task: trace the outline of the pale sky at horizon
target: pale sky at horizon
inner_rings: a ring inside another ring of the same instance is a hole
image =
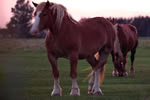
[[[150,0],[49,0],[49,1],[53,2],[60,3],[65,6],[68,10],[68,11],[72,16],[74,18],[77,20],[78,20],[83,17],[92,17],[97,16],[110,17],[127,17],[125,18],[132,17],[141,15],[144,16],[150,16]],[[15,6],[16,0],[0,0],[0,27],[4,27],[9,21],[11,16],[12,16],[11,12],[11,8]],[[46,1],[48,0],[33,0],[35,2],[40,3],[38,2]]]

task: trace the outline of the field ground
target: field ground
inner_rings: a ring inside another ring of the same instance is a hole
[[[97,96],[89,96],[87,93],[88,82],[82,80],[87,76],[91,69],[85,71],[83,70],[89,67],[90,69],[90,65],[84,60],[79,61],[78,66],[78,81],[81,93],[81,97],[70,97],[69,95],[71,88],[71,81],[69,75],[69,69],[70,69],[68,60],[64,59],[59,59],[60,81],[61,86],[63,90],[63,97],[50,97],[51,92],[53,87],[53,81],[51,68],[49,63],[47,57],[44,46],[44,40],[21,40],[5,39],[0,41],[0,100],[2,100],[1,98],[8,100],[77,100],[93,100],[97,99],[106,100],[150,100],[150,39],[140,39],[140,43],[136,53],[135,62],[135,75],[128,74],[130,76],[121,78],[122,77],[112,77],[111,74],[113,67],[110,56],[106,67],[105,78],[103,83],[101,86],[102,92],[103,90],[104,95],[99,97]],[[129,71],[130,62],[129,58],[131,54],[129,52],[128,59],[127,71]]]

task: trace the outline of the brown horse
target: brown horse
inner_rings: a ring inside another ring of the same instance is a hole
[[[80,94],[80,90],[78,86],[77,79],[77,65],[78,59],[86,59],[92,66],[93,71],[94,73],[89,82],[89,84],[88,93],[101,95],[102,93],[98,83],[99,79],[100,70],[104,69],[103,67],[106,62],[109,55],[114,47],[115,35],[115,31],[113,26],[109,21],[104,18],[100,17],[96,17],[92,18],[84,19],[78,22],[73,19],[68,13],[66,8],[62,5],[50,2],[46,1],[48,2],[43,2],[39,4],[33,3],[36,7],[35,16],[35,21],[31,29],[31,34],[36,35],[41,31],[45,29],[48,29],[49,31],[46,36],[46,45],[48,58],[51,64],[54,78],[54,87],[51,95],[54,96],[61,96],[62,94],[62,90],[59,83],[59,73],[57,63],[58,58],[62,57],[67,58],[70,60],[71,69],[70,74],[71,79],[72,77],[72,89],[70,95],[77,96],[81,95]],[[95,60],[94,54],[99,51],[100,51],[100,55],[99,60]]]
[[[117,24],[114,20],[110,20],[110,22],[114,25],[116,29],[120,47],[122,53],[123,59],[123,67],[124,68],[120,69],[121,64],[120,66],[121,63],[118,62],[119,58],[118,57],[119,55],[114,53],[113,51],[112,54],[112,58],[114,65],[114,70],[112,74],[114,76],[118,76],[119,73],[119,76],[126,76],[129,74],[126,72],[126,68],[125,68],[127,61],[127,54],[130,50],[131,51],[131,55],[130,57],[131,61],[131,65],[130,72],[133,73],[134,73],[134,69],[133,65],[137,46],[138,44],[138,40],[137,31],[136,27],[130,24]]]
[[[130,72],[133,73],[134,73],[134,69],[133,65],[135,53],[136,53],[136,49],[138,44],[138,40],[137,31],[136,27],[130,24],[117,24],[115,20],[113,19],[108,18],[107,20],[111,22],[114,26],[116,35],[115,34],[116,38],[114,44],[114,48],[112,52],[111,52],[113,64],[114,64],[114,71],[112,73],[113,76],[126,76],[129,74],[126,71],[125,67],[127,62],[127,54],[130,50],[131,52],[131,58],[130,56],[131,61],[131,65]],[[103,80],[104,76],[103,74],[100,76],[99,77],[100,81],[98,82],[101,84]],[[99,55],[98,51],[95,55],[95,57],[98,61],[100,55]],[[89,77],[94,73],[92,72],[84,79],[88,79],[88,77]],[[104,69],[105,71],[105,67],[103,67]]]

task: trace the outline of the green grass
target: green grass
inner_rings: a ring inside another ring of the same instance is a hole
[[[135,61],[135,75],[131,75],[130,73],[128,77],[112,77],[111,75],[113,67],[110,56],[106,67],[105,78],[103,83],[101,86],[102,92],[103,90],[104,95],[99,97],[97,96],[89,96],[87,93],[88,82],[83,80],[88,74],[91,70],[83,71],[86,68],[91,66],[84,60],[79,61],[78,66],[78,81],[81,93],[81,97],[70,97],[69,95],[71,88],[71,80],[69,76],[69,72],[70,68],[69,65],[69,61],[65,59],[59,59],[60,81],[61,86],[63,90],[63,97],[51,97],[50,95],[53,88],[53,79],[52,74],[51,67],[47,58],[44,46],[38,47],[39,44],[44,45],[44,40],[10,40],[6,44],[6,40],[0,40],[0,82],[0,99],[2,95],[9,100],[77,100],[100,100],[98,99],[105,100],[150,100],[150,51],[149,40],[141,40],[136,54]],[[129,52],[128,59],[127,71],[129,71],[130,62],[129,58],[130,54]],[[32,43],[32,45],[27,45],[28,43]],[[16,46],[18,47],[14,46],[14,41]],[[21,44],[21,46],[18,45]]]

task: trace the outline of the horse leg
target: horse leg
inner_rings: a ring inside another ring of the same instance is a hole
[[[72,88],[70,94],[72,96],[80,96],[80,91],[77,81],[77,67],[78,57],[78,53],[76,52],[72,52],[69,57],[71,67],[70,76],[72,79]]]
[[[132,51],[131,49],[131,56],[130,57],[131,61],[131,65],[130,72],[133,73],[134,73],[134,66],[133,68],[134,59],[136,51],[135,47]]]
[[[93,73],[90,79],[89,80],[88,90],[88,94],[92,94],[92,90],[94,83],[95,76],[94,73],[95,75],[94,71],[90,72]],[[93,56],[87,58],[88,63],[92,66],[92,70],[93,69],[96,67],[97,61],[95,57]],[[98,59],[99,59],[99,58],[98,57]]]
[[[127,53],[124,53],[123,56],[123,63],[124,67],[123,65],[124,69],[123,67],[124,73],[123,71],[123,76],[128,76],[128,74],[126,70],[127,57]]]
[[[52,68],[53,75],[54,79],[54,83],[53,90],[51,94],[51,96],[62,96],[62,88],[60,87],[59,80],[59,72],[57,66],[57,58],[49,54],[48,53],[48,58],[51,64]]]
[[[99,76],[102,69],[104,69],[104,65],[106,64],[108,57],[111,51],[110,52],[110,48],[106,48],[106,47],[102,49],[99,51],[100,56],[99,59],[99,60],[95,68],[94,69],[94,75],[95,79],[94,80],[94,84],[92,89],[92,93],[96,95],[103,95],[103,94],[100,88],[98,87],[100,87],[99,80]]]
[[[113,50],[111,53],[112,57],[112,61],[114,65],[114,69],[112,73],[112,77],[113,75],[114,77],[118,75],[118,72],[116,68],[115,57]]]

